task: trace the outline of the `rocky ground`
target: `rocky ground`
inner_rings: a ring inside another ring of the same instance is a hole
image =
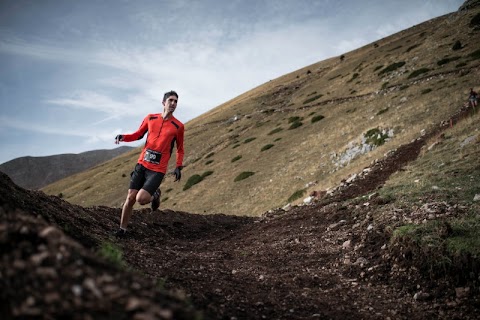
[[[435,319],[477,319],[480,306],[478,282],[447,276],[433,278],[421,272],[416,261],[402,259],[402,252],[393,247],[389,241],[391,234],[389,217],[374,223],[370,212],[391,212],[388,202],[375,195],[375,191],[391,174],[416,157],[426,139],[442,131],[441,127],[397,150],[354,179],[345,182],[333,193],[304,206],[273,210],[257,218],[222,215],[198,215],[167,210],[151,213],[147,209],[135,211],[127,239],[116,239],[111,235],[118,227],[120,209],[105,207],[80,207],[41,192],[25,190],[17,186],[5,175],[0,174],[0,247],[1,255],[0,278],[0,310],[4,318],[85,319]],[[432,201],[430,208],[394,212],[396,221],[422,219],[433,210],[450,217],[463,214],[461,209]],[[113,264],[100,254],[101,249],[112,245],[120,247],[124,254],[120,263]],[[366,194],[372,195],[367,201],[357,197]],[[463,114],[459,113],[453,118],[456,122]]]

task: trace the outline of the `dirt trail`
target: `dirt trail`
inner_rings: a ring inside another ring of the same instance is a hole
[[[477,319],[480,303],[478,290],[461,299],[456,296],[454,284],[446,280],[433,282],[412,271],[397,271],[388,248],[388,233],[382,224],[371,227],[369,213],[373,206],[382,206],[382,201],[372,201],[369,208],[356,201],[343,202],[369,192],[382,185],[389,175],[416,157],[428,137],[439,133],[446,125],[440,125],[437,130],[401,148],[373,166],[369,174],[339,188],[333,196],[321,199],[309,206],[294,207],[289,211],[277,210],[258,218],[240,217],[224,215],[198,215],[167,210],[152,214],[145,210],[134,211],[129,238],[119,240],[111,236],[118,226],[120,209],[101,207],[83,208],[37,191],[28,191],[14,185],[7,176],[0,174],[0,249],[2,253],[0,272],[0,310],[6,318],[149,319],[304,319]],[[127,267],[113,267],[93,252],[107,243],[113,243],[121,247]],[[454,116],[457,122],[465,113],[465,109]],[[421,291],[429,291],[428,298],[417,295]]]

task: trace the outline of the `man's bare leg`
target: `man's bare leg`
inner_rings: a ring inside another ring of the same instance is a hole
[[[120,228],[126,230],[131,217],[133,211],[133,207],[136,201],[136,195],[137,197],[138,190],[130,189],[129,188],[127,197],[122,209],[121,221],[120,222]]]

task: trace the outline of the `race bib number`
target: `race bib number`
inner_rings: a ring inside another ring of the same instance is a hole
[[[147,149],[145,152],[144,156],[144,160],[151,163],[155,164],[159,164],[160,162],[161,157],[161,153],[153,150]]]

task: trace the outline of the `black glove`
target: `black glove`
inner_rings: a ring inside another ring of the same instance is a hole
[[[123,135],[120,134],[116,136],[115,139],[115,143],[117,144],[121,141],[123,141]]]
[[[173,174],[175,175],[175,180],[173,181],[179,181],[181,178],[181,171],[182,167],[178,167],[174,170]]]

